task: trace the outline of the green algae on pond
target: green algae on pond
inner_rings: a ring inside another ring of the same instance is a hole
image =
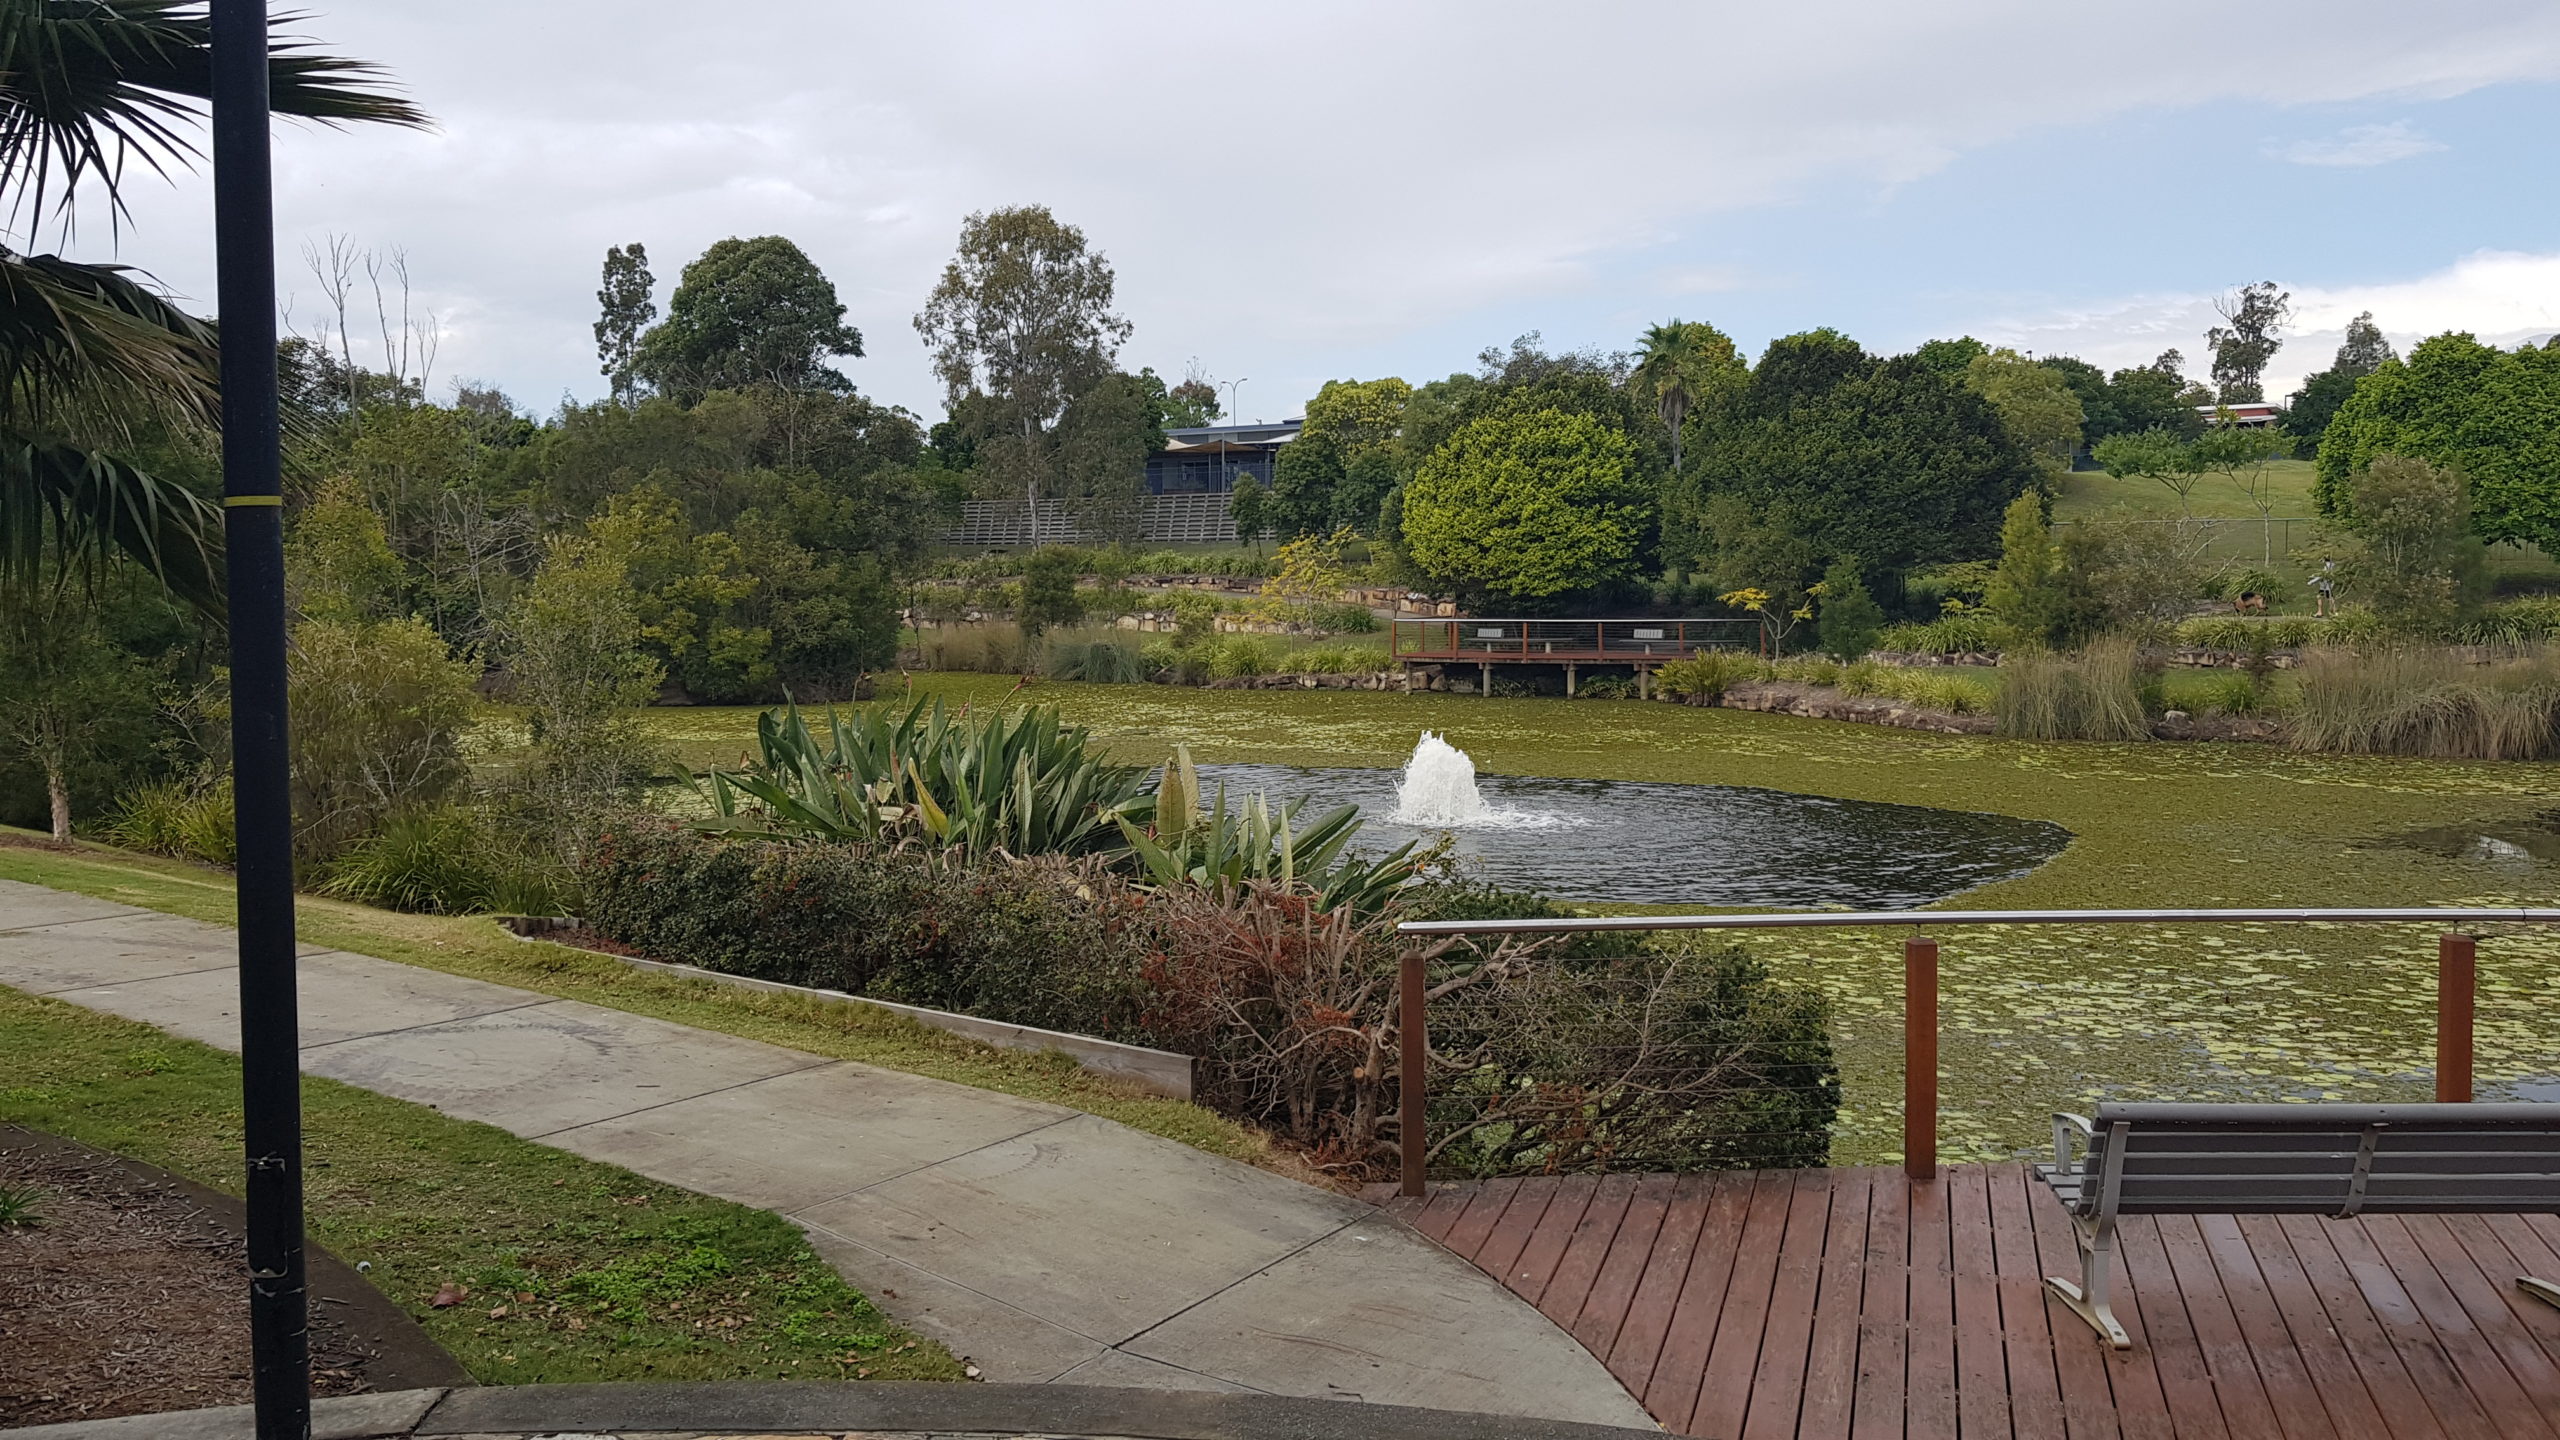
[[[1211,691],[1166,687],[1035,684],[1017,697],[1056,705],[1134,762],[1153,762],[1182,742],[1204,763],[1387,767],[1401,764],[1422,729],[1443,731],[1489,774],[1756,786],[1813,795],[1989,812],[2062,825],[2075,838],[2040,869],[1963,894],[1962,908],[2046,908],[2560,904],[2560,866],[2372,843],[2378,837],[2449,827],[2508,835],[2560,800],[2555,766],[2306,755],[2262,745],[2045,743],[1944,735],[1679,705],[1325,691]],[[2421,926],[1970,927],[1945,932],[1942,1151],[1949,1159],[2013,1154],[2044,1139],[2050,1110],[2083,1107],[2097,1096],[2423,1098],[2431,1092],[2433,934]],[[1900,929],[1758,936],[1747,942],[1776,968],[1832,994],[1848,1099],[1833,1153],[1838,1164],[1897,1159],[1900,1119]],[[2560,1076],[2560,934],[2499,926],[2482,943],[2478,1073],[2484,1098]],[[733,763],[752,741],[755,710],[655,710],[650,723],[694,764]],[[961,703],[1006,704],[1013,678],[935,674],[916,683]]]

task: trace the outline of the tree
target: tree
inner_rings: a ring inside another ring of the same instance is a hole
[[[2404,361],[2387,360],[2358,382],[2326,432],[2319,451],[2314,501],[2321,514],[2354,519],[2354,476],[2386,454],[2407,456],[2461,472],[2467,483],[2476,531],[2484,541],[2531,543],[2560,554],[2560,352],[2547,345],[2507,352],[2480,343],[2467,333],[2447,333],[2421,342]]]
[[[1218,386],[1199,367],[1194,359],[1183,381],[1168,388],[1165,424],[1169,428],[1200,428],[1216,424],[1224,413],[1218,397]]]
[[[2434,631],[2474,609],[2487,591],[2483,547],[2471,528],[2471,503],[2461,474],[2406,456],[2381,456],[2359,474],[2354,487],[2354,528],[2360,549],[2345,565],[2351,582],[2367,594],[2377,615],[2395,626],[2423,632]]]
[[[1729,493],[1762,510],[1782,503],[1822,558],[1854,552],[1878,572],[1987,555],[1995,544],[2000,514],[2014,495],[2037,484],[2037,471],[1990,402],[1907,356],[1880,363],[1834,332],[1818,332],[1774,342],[1735,399],[1692,421],[1698,463],[1665,485],[1663,548],[1668,556],[1702,561],[1714,543],[1704,516],[1709,500]]]
[[[2280,331],[2289,315],[2289,294],[2278,290],[2273,281],[2253,283],[2215,301],[2215,308],[2225,323],[2208,329],[2204,338],[2213,355],[2211,371],[2219,402],[2226,404],[2262,401],[2264,367],[2281,347]]]
[[[766,386],[785,391],[846,392],[852,383],[828,363],[835,356],[861,357],[864,345],[859,331],[843,323],[845,310],[832,283],[794,243],[779,235],[718,241],[685,268],[668,306],[667,319],[643,334],[632,366],[635,376],[688,403],[710,390]]]
[[[2278,499],[2269,466],[2277,459],[2291,455],[2293,439],[2277,426],[2246,427],[2230,423],[2224,410],[2215,423],[2192,447],[2195,462],[2202,471],[2224,474],[2262,516],[2262,565],[2272,565],[2272,511]]]
[[[1855,558],[1844,556],[1834,560],[1812,593],[1819,602],[1817,633],[1822,652],[1844,663],[1855,661],[1872,649],[1883,624],[1883,613],[1866,588]]]
[[[2055,370],[2027,360],[2016,351],[2004,348],[1976,353],[1959,377],[1964,385],[1993,404],[2010,436],[2031,456],[2050,485],[2068,472],[2081,439],[2084,411],[2066,378]]]
[[[601,313],[593,328],[603,374],[610,380],[612,399],[627,408],[636,400],[637,376],[635,370],[642,335],[658,316],[653,297],[654,279],[648,269],[645,248],[637,241],[627,247],[609,247],[603,263],[603,282],[597,296]]]
[[[73,777],[133,716],[149,713],[154,699],[150,673],[112,642],[99,595],[59,570],[50,582],[32,585],[0,610],[0,753],[12,753],[42,773],[52,841],[66,846],[73,839]]]
[[[2028,491],[2011,503],[2003,518],[2000,562],[1985,592],[1984,601],[2010,630],[2029,643],[2042,644],[2056,640],[2063,621],[2062,561],[2046,520],[2044,497]]]
[[[1398,442],[1412,387],[1400,378],[1326,381],[1308,405],[1299,438],[1281,448],[1274,470],[1267,511],[1276,529],[1288,536],[1324,534],[1346,526],[1365,532],[1376,525],[1381,500],[1398,479],[1400,452]]]
[[[1052,627],[1074,624],[1083,614],[1076,588],[1080,566],[1076,552],[1063,546],[1044,546],[1034,552],[1025,563],[1017,618],[1026,636],[1036,637]]]
[[[1654,509],[1637,467],[1634,444],[1622,433],[1589,415],[1548,409],[1472,420],[1423,462],[1404,491],[1401,534],[1410,561],[1436,583],[1466,593],[1511,601],[1548,602],[1631,575]]]
[[[1974,362],[1992,353],[1992,347],[1969,335],[1950,340],[1934,339],[1923,343],[1912,352],[1912,358],[1925,368],[1952,380],[1963,382]]]
[[[2093,365],[2071,356],[2042,356],[2033,363],[2057,374],[2082,408],[2081,438],[2083,445],[2093,445],[2096,441],[2125,428],[2106,374]]]
[[[1132,332],[1128,322],[1111,311],[1116,277],[1103,255],[1089,251],[1083,231],[1058,221],[1045,206],[1030,205],[972,214],[962,226],[957,252],[914,322],[955,409],[975,393],[990,397],[990,435],[1002,434],[1006,445],[980,444],[978,460],[1025,495],[1034,535],[1042,491],[1057,484],[1048,436],[1073,401],[1112,372],[1118,348]]]
[[[161,424],[208,432],[219,417],[213,332],[136,279],[128,266],[81,263],[0,247],[0,581],[24,589],[66,558],[88,573],[110,553],[128,555],[184,599],[210,612],[221,609],[218,513],[192,491],[125,458],[138,436]],[[0,184],[30,235],[50,217],[71,233],[74,199],[84,181],[98,181],[111,216],[127,217],[120,186],[129,159],[161,172],[198,154],[183,132],[211,95],[211,25],[202,8],[163,0],[126,0],[118,4],[13,4],[0,10]],[[269,109],[333,123],[359,121],[424,126],[422,111],[373,87],[376,66],[312,53],[300,42],[270,40]]]
[[[1267,493],[1258,480],[1248,474],[1236,482],[1229,499],[1229,512],[1237,531],[1237,538],[1255,544],[1258,554],[1261,541],[1271,526],[1267,511]]]
[[[2213,403],[2210,391],[2183,378],[2183,357],[2174,349],[2165,352],[2150,365],[2120,369],[2110,377],[2108,389],[2115,411],[2111,433],[2128,434],[2161,429],[2189,439],[2201,432],[2203,421],[2195,406]]]
[[[2285,428],[2297,440],[2296,453],[2306,459],[2315,456],[2319,440],[2360,379],[2399,357],[2367,310],[2348,323],[2344,339],[2327,370],[2311,374],[2289,400]]]
[[[1811,593],[1824,566],[1823,552],[1806,531],[1789,500],[1781,498],[1756,506],[1735,494],[1718,494],[1708,501],[1701,521],[1700,571],[1723,603],[1759,613],[1766,640],[1780,647],[1795,623],[1809,613]]]
[[[2118,478],[2149,478],[2159,481],[2178,498],[2182,516],[2192,516],[2191,494],[2206,468],[2195,447],[2173,430],[2163,428],[2112,436],[2097,445],[2093,457],[2101,469]]]
[[[1690,409],[1708,399],[1736,388],[1747,378],[1747,369],[1731,339],[1710,324],[1675,320],[1649,327],[1639,343],[1637,362],[1629,377],[1632,385],[1651,399],[1671,441],[1671,469],[1675,474],[1681,469],[1683,428]]]

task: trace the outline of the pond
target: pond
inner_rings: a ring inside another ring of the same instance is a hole
[[[2032,870],[2064,849],[2071,832],[2049,822],[1901,804],[1835,799],[1753,787],[1476,775],[1465,753],[1427,734],[1405,770],[1228,764],[1199,767],[1204,791],[1223,783],[1232,797],[1260,790],[1275,802],[1306,798],[1309,816],[1347,802],[1361,808],[1363,847],[1375,853],[1414,839],[1427,846],[1447,834],[1470,870],[1491,883],[1571,900],[1731,907],[1909,909]]]

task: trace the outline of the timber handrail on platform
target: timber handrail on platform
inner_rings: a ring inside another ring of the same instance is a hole
[[[1427,1067],[1427,990],[1424,967],[1439,948],[1426,943],[1482,936],[1672,930],[1998,926],[2030,924],[2227,923],[2411,923],[2447,926],[2438,944],[2436,1101],[2459,1104],[2472,1100],[2476,990],[2476,938],[2462,929],[2496,924],[2560,924],[2560,907],[2378,907],[2362,908],[2145,909],[1980,911],[1861,911],[1403,922],[1396,930],[1416,942],[1402,955],[1398,1134],[1404,1195],[1423,1194],[1428,1140],[1422,1079]],[[1939,1050],[1939,945],[1929,937],[1905,941],[1905,1054],[1904,1167],[1912,1180],[1928,1181],[1938,1176]]]

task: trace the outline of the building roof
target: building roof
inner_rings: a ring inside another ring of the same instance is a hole
[[[1165,431],[1169,451],[1271,446],[1295,440],[1304,424],[1303,418],[1274,423],[1237,424],[1201,427],[1171,428]]]

